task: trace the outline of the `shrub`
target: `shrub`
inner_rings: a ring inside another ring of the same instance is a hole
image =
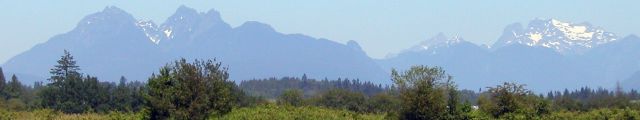
[[[233,98],[231,93],[232,83],[228,81],[228,77],[227,68],[223,68],[221,64],[212,60],[204,61],[195,60],[195,63],[187,63],[185,59],[178,60],[180,61],[175,61],[173,65],[168,65],[160,69],[159,75],[152,75],[148,82],[148,89],[145,96],[146,105],[149,111],[150,119],[203,119],[212,113],[219,115],[227,113],[231,110]]]

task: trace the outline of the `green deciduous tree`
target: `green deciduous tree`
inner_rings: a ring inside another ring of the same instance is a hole
[[[454,119],[461,114],[458,109],[462,108],[459,104],[459,99],[450,75],[446,74],[442,68],[438,67],[417,66],[413,66],[410,70],[400,73],[394,69],[392,72],[392,78],[400,94],[400,98],[402,101],[402,107],[399,114],[402,119],[428,119],[432,120],[449,119]]]
[[[496,118],[503,118],[507,119],[516,118],[521,118],[523,117],[529,119],[534,117],[541,116],[549,114],[550,109],[550,105],[549,101],[543,99],[524,87],[524,85],[513,83],[506,82],[501,85],[497,85],[496,87],[489,87],[488,95],[483,96],[482,101],[479,101],[480,106],[481,110],[491,115]]]
[[[149,114],[151,119],[204,119],[213,114],[224,114],[229,112],[232,107],[231,85],[228,81],[228,77],[227,68],[222,67],[221,63],[212,60],[202,61],[196,60],[192,63],[188,63],[185,59],[181,59],[160,69],[158,75],[152,75],[148,82],[148,89],[145,95],[146,105],[150,112]]]

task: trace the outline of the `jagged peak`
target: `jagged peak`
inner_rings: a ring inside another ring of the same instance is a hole
[[[220,23],[225,24],[223,25],[229,28],[230,28],[230,24],[229,26],[226,22],[223,21],[225,20],[222,20],[221,15],[219,12],[214,9],[210,9],[207,13],[204,13],[204,20],[207,22]]]
[[[187,7],[183,5],[181,5],[172,16],[171,16],[166,20],[164,24],[171,25],[183,23],[183,22],[197,24],[203,22],[219,23],[223,23],[227,26],[228,26],[221,18],[220,13],[214,9],[210,9],[209,11],[205,13],[203,12],[199,12],[196,10],[192,8]]]
[[[115,24],[129,24],[133,25],[137,22],[133,16],[125,11],[117,7],[113,6],[106,6],[102,11],[94,13],[90,15],[86,16],[78,23],[77,27],[82,28],[85,26],[99,24],[108,23],[112,25]]]
[[[417,51],[428,50],[433,48],[449,46],[460,43],[465,41],[463,38],[458,35],[454,35],[456,36],[450,38],[445,35],[443,35],[445,34],[441,32],[426,40],[421,42],[417,45],[411,48],[410,50],[413,51]]]
[[[183,5],[181,5],[175,12],[174,14],[170,16],[167,20],[167,22],[178,21],[183,21],[185,19],[194,19],[194,17],[198,17],[199,15],[199,14],[195,9],[187,7]]]
[[[426,46],[430,46],[440,44],[446,43],[444,44],[457,43],[463,41],[464,41],[464,39],[458,35],[454,35],[454,37],[449,38],[443,33],[441,32],[439,33],[433,37],[429,39],[422,42],[421,41],[421,45]]]
[[[219,18],[221,17],[219,11],[218,11],[214,9],[210,9],[206,14],[206,16],[210,17],[214,17]]]
[[[184,5],[180,5],[176,10],[175,14],[182,13],[192,14],[196,14],[198,13],[197,10],[194,9],[186,6]]]
[[[520,23],[514,23],[507,25],[503,31],[503,32],[508,33],[512,33],[521,31],[523,29],[523,25]]]
[[[505,29],[503,34],[499,40],[494,44],[494,48],[502,47],[511,44],[521,44],[529,46],[539,46],[554,49],[558,52],[563,53],[569,53],[571,54],[576,53],[580,54],[595,46],[616,40],[617,38],[614,33],[606,32],[603,28],[593,26],[587,22],[577,23],[567,22],[563,20],[555,19],[535,18],[529,22],[526,28],[519,30],[512,30],[512,26],[508,26]]]

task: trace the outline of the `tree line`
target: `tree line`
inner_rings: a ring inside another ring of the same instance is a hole
[[[387,91],[393,86],[389,86],[380,84],[375,84],[369,81],[362,81],[358,79],[340,78],[334,80],[330,80],[326,78],[319,80],[307,78],[307,74],[303,74],[302,77],[286,77],[278,78],[258,79],[244,80],[239,83],[239,87],[243,90],[248,94],[254,96],[259,96],[264,97],[269,99],[273,99],[277,97],[289,89],[296,89],[302,91],[304,97],[312,97],[312,96],[322,92],[334,89],[341,89],[356,92],[363,93],[364,95],[371,96],[383,92]]]
[[[515,83],[505,83],[491,87],[484,91],[459,90],[454,80],[443,68],[418,65],[404,71],[391,70],[393,84],[385,86],[355,79],[318,80],[306,78],[308,76],[259,79],[242,81],[237,85],[229,79],[229,74],[221,62],[214,60],[195,60],[191,62],[183,59],[169,63],[162,67],[145,82],[129,81],[123,76],[118,83],[110,82],[102,82],[96,77],[82,73],[74,58],[67,50],[64,53],[50,71],[51,77],[45,82],[37,82],[30,86],[23,85],[14,74],[8,81],[0,69],[0,109],[7,109],[13,111],[30,111],[44,109],[73,114],[80,113],[107,113],[115,111],[136,114],[138,119],[214,119],[229,113],[235,109],[265,106],[286,106],[304,109],[306,107],[323,108],[352,111],[361,114],[382,114],[387,119],[403,119],[456,120],[481,119],[639,119],[640,113],[639,93],[634,90],[628,92],[619,87],[612,91],[600,88],[596,89],[585,87],[572,91],[551,91],[546,95],[534,93],[523,85]]]

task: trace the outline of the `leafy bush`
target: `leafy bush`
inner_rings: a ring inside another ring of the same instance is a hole
[[[279,105],[284,105],[299,106],[303,105],[303,94],[302,90],[296,89],[287,89],[289,90],[285,90],[283,94],[280,97],[279,95],[278,101],[277,101]]]
[[[146,106],[149,110],[151,119],[205,119],[209,113],[224,114],[230,111],[232,107],[233,98],[231,92],[233,83],[228,80],[227,68],[222,67],[221,63],[212,60],[202,61],[196,60],[192,63],[188,63],[184,58],[160,69],[159,75],[152,75],[148,82],[148,89],[145,95]]]

